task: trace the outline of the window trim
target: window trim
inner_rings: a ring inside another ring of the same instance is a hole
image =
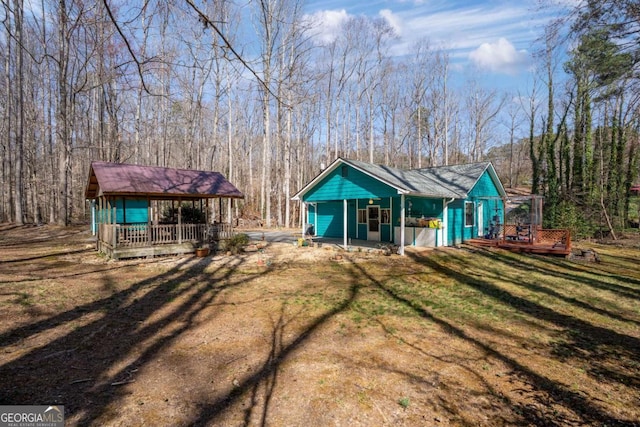
[[[475,225],[476,220],[475,203],[472,201],[465,201],[464,204],[464,215],[465,227],[474,227]],[[471,217],[472,221],[470,225],[468,222],[468,214],[467,209],[469,205],[471,208]]]
[[[361,209],[359,208],[357,211],[357,218],[358,224],[367,224],[367,208]],[[364,222],[361,222],[361,219],[364,218]]]
[[[391,223],[391,209],[389,208],[380,208],[380,224],[385,224],[387,225]]]

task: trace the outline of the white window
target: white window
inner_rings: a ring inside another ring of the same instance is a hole
[[[365,209],[358,209],[358,223],[362,224],[366,224],[367,222],[367,210]]]

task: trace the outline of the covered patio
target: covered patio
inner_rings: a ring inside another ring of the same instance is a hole
[[[232,219],[233,201],[245,196],[221,174],[213,172],[102,162],[92,162],[85,194],[92,203],[92,230],[97,236],[97,250],[114,259],[192,253],[199,247],[210,247],[222,240],[231,238],[233,234]]]

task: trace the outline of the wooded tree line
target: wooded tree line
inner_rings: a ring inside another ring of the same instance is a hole
[[[625,221],[628,187],[638,177],[638,10],[620,0],[608,0],[573,11],[571,41],[561,37],[566,26],[550,26],[542,42],[534,84],[525,92],[505,94],[485,88],[472,78],[460,89],[451,86],[451,63],[447,53],[423,40],[415,44],[407,56],[392,56],[391,47],[398,37],[384,18],[350,17],[332,37],[321,37],[312,18],[303,13],[301,0],[250,1],[244,6],[225,0],[210,2],[150,2],[47,0],[25,5],[23,0],[3,0],[3,32],[0,53],[5,73],[0,85],[1,221],[69,223],[87,218],[84,190],[91,159],[222,171],[246,196],[234,214],[264,218],[265,224],[291,226],[299,222],[299,206],[290,202],[293,193],[339,155],[399,167],[414,168],[492,159],[507,186],[527,184],[546,197],[549,224],[562,224],[584,218],[594,224],[618,227]],[[575,46],[566,60],[567,46]]]

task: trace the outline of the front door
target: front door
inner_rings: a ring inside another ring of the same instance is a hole
[[[380,210],[379,206],[368,206],[367,211],[368,231],[367,236],[367,240],[374,241],[380,241]]]
[[[477,207],[477,235],[479,236],[483,236],[485,235],[484,230],[484,222],[483,209],[483,205],[482,201],[479,201]]]

